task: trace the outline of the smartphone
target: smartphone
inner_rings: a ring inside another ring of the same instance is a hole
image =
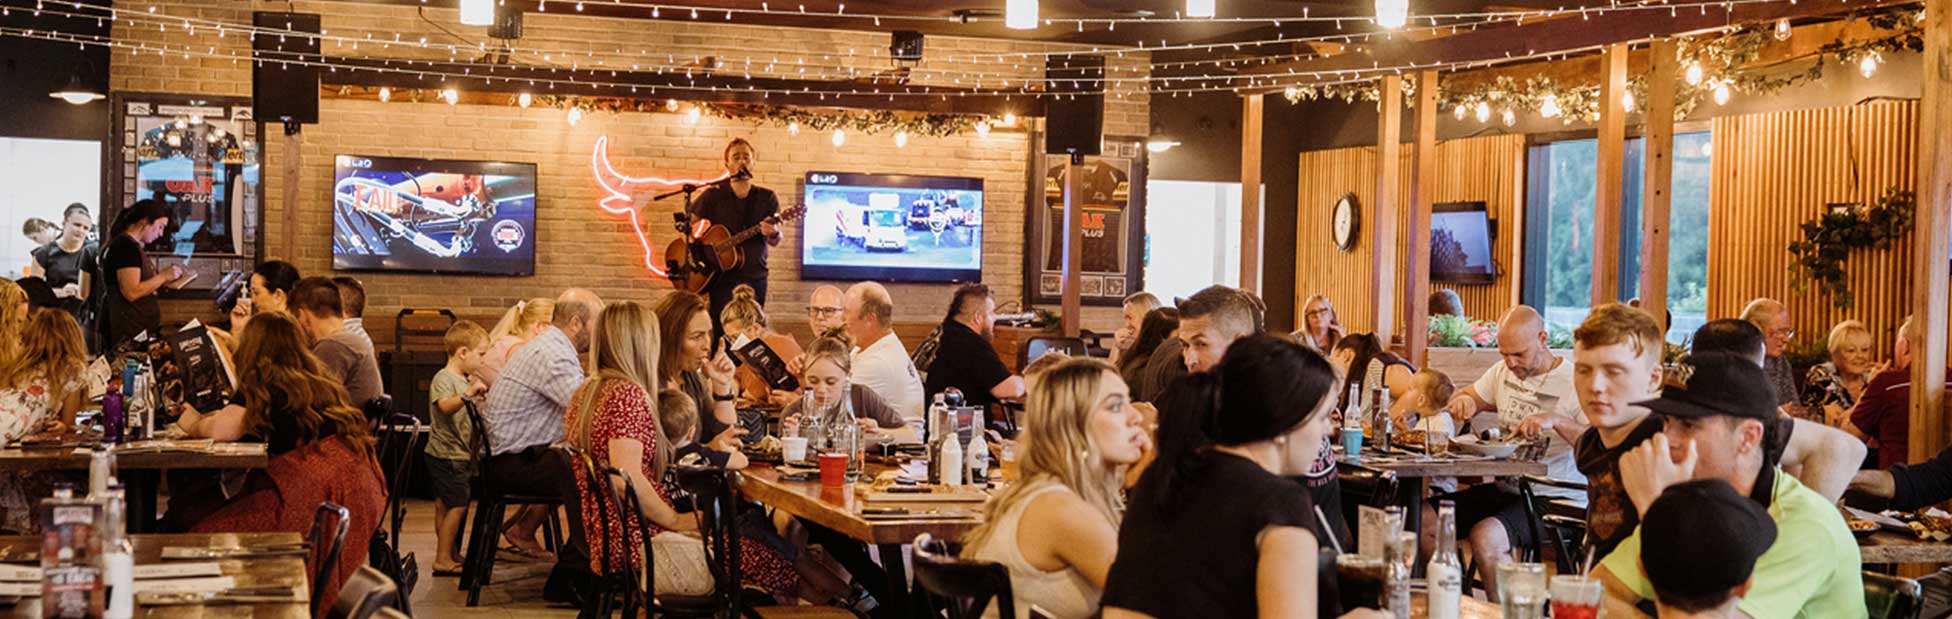
[[[901,508],[864,507],[861,511],[862,515],[866,516],[885,515],[904,515],[909,513],[909,509]]]

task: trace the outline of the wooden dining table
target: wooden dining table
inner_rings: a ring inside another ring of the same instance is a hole
[[[146,533],[156,530],[158,495],[162,474],[169,470],[208,469],[261,469],[267,466],[269,458],[265,444],[249,442],[207,444],[191,441],[174,448],[159,448],[159,444],[127,445],[114,450],[117,479],[124,484],[130,533]],[[73,444],[56,446],[31,446],[0,449],[0,471],[17,472],[52,471],[88,471],[93,458],[88,448]]]
[[[138,619],[305,619],[310,617],[310,593],[305,554],[281,554],[215,560],[222,575],[234,579],[237,587],[290,587],[293,595],[286,601],[271,602],[138,605],[134,616]],[[304,542],[299,534],[290,532],[262,533],[132,535],[136,566],[165,563],[160,554],[167,547],[210,548],[214,549],[299,544]],[[41,550],[42,538],[34,536],[0,536],[0,557],[24,557]],[[17,619],[38,619],[41,615],[41,601],[37,598],[23,598],[2,616]]]
[[[1861,563],[1869,564],[1929,563],[1933,564],[1952,563],[1952,542],[1921,540],[1916,535],[1885,530],[1881,530],[1859,541]]]
[[[981,524],[980,503],[874,501],[872,507],[907,509],[914,512],[935,512],[937,516],[924,518],[865,518],[861,511],[869,502],[858,496],[855,487],[824,487],[817,479],[804,481],[785,480],[777,467],[757,463],[741,472],[740,490],[750,499],[874,547],[881,565],[887,573],[887,590],[878,594],[880,602],[889,606],[896,616],[912,616],[911,597],[907,582],[903,545],[911,543],[920,534],[927,533],[940,540],[955,542]],[[867,481],[895,466],[869,463],[864,469],[862,478]]]
[[[1459,619],[1501,619],[1502,611],[1498,604],[1466,596],[1460,599]],[[1423,619],[1428,617],[1427,599],[1420,590],[1412,595],[1412,606],[1410,616],[1414,619]]]

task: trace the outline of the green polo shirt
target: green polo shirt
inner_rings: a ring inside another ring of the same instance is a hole
[[[1860,549],[1837,509],[1792,476],[1778,472],[1774,475],[1773,496],[1768,512],[1778,527],[1777,541],[1758,560],[1753,572],[1753,585],[1738,607],[1750,616],[1760,619],[1862,619],[1868,616],[1863,590]],[[1639,566],[1640,532],[1638,528],[1600,563],[1604,568],[1643,599],[1654,599],[1654,591]]]

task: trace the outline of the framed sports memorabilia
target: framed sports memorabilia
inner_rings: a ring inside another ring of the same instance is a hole
[[[108,157],[113,200],[104,205],[99,235],[106,237],[116,232],[108,229],[124,207],[142,199],[162,201],[172,214],[163,236],[145,248],[150,260],[162,265],[174,262],[197,276],[181,289],[163,293],[170,296],[207,296],[213,294],[230,274],[249,271],[261,255],[262,189],[260,136],[263,126],[254,118],[249,98],[117,92],[113,99],[114,146]]]
[[[1083,211],[1083,234],[1080,269],[1081,303],[1090,306],[1119,306],[1128,291],[1143,290],[1146,151],[1141,138],[1105,137],[1100,156],[1086,156],[1080,167],[1080,205]],[[1027,218],[1026,287],[1033,303],[1061,303],[1064,247],[1064,195],[1066,154],[1039,157],[1037,190],[1031,191],[1031,212]]]

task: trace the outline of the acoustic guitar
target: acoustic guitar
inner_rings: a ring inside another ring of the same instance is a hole
[[[724,226],[701,219],[706,228],[694,237],[675,239],[668,246],[664,256],[674,287],[700,294],[719,273],[735,270],[741,267],[745,258],[741,245],[760,232],[761,225],[755,225],[734,233]],[[800,218],[804,213],[804,206],[793,206],[763,221],[776,224]]]

